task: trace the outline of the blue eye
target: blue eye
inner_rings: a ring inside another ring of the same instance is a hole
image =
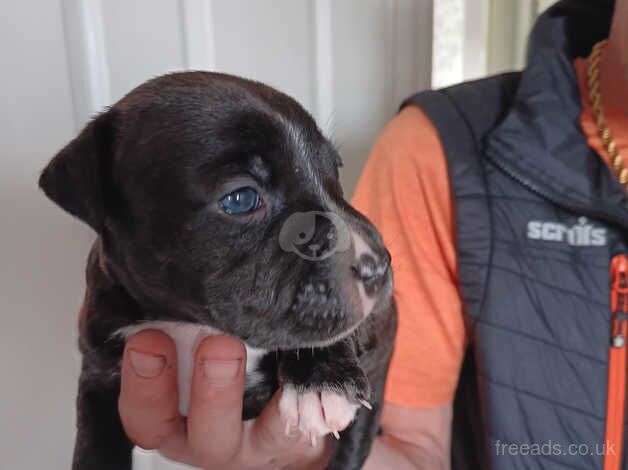
[[[257,191],[250,187],[242,187],[226,195],[220,199],[219,204],[222,210],[229,215],[241,215],[250,213],[257,209],[260,205],[261,200]]]

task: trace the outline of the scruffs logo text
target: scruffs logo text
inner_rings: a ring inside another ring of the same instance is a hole
[[[534,220],[528,222],[527,229],[527,239],[540,240],[566,243],[572,246],[604,246],[607,242],[607,231],[605,228],[597,227],[589,223],[585,217],[578,218],[578,223],[572,226],[568,226],[564,224],[555,222]]]

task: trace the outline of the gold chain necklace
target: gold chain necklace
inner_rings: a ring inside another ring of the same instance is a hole
[[[609,156],[614,171],[618,178],[621,185],[628,191],[628,168],[625,167],[622,157],[618,150],[605,118],[602,105],[602,98],[599,86],[599,62],[607,41],[605,40],[596,43],[588,60],[587,76],[588,80],[589,96],[592,106],[594,116],[599,135],[602,140],[605,149]]]

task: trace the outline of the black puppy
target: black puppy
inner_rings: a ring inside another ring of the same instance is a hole
[[[120,380],[120,362],[126,336],[146,328],[160,328],[173,336],[178,350],[181,410],[186,412],[193,351],[200,337],[219,332],[239,337],[248,348],[244,419],[255,417],[277,389],[281,388],[280,411],[287,424],[297,426],[312,438],[341,431],[329,468],[360,469],[377,429],[384,385],[396,327],[390,259],[375,228],[344,201],[338,177],[339,156],[304,109],[291,98],[259,83],[215,73],[193,72],[166,75],[144,83],[88,124],[82,133],[57,154],[42,173],[39,183],[49,198],[93,228],[99,234],[88,258],[86,299],[80,317],[80,348],[84,358],[78,396],[78,431],[73,464],[74,470],[131,469],[131,443],[123,431],[117,408]]]

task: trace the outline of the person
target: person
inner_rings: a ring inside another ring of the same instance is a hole
[[[410,98],[376,141],[352,202],[379,227],[392,255],[400,320],[395,352],[389,374],[381,426],[364,469],[480,469],[554,468],[619,470],[623,465],[627,351],[628,261],[628,0],[605,1],[561,0],[540,17],[531,36],[528,65],[523,73],[504,75]],[[241,422],[244,349],[235,338],[210,337],[200,345],[196,358],[214,365],[194,379],[191,413],[197,414],[194,427],[187,427],[177,411],[175,373],[176,353],[170,339],[157,332],[145,331],[128,340],[123,361],[119,409],[128,435],[141,447],[158,450],[172,459],[204,468],[324,468],[331,440],[311,448],[300,435],[285,435],[274,398],[255,421]]]

